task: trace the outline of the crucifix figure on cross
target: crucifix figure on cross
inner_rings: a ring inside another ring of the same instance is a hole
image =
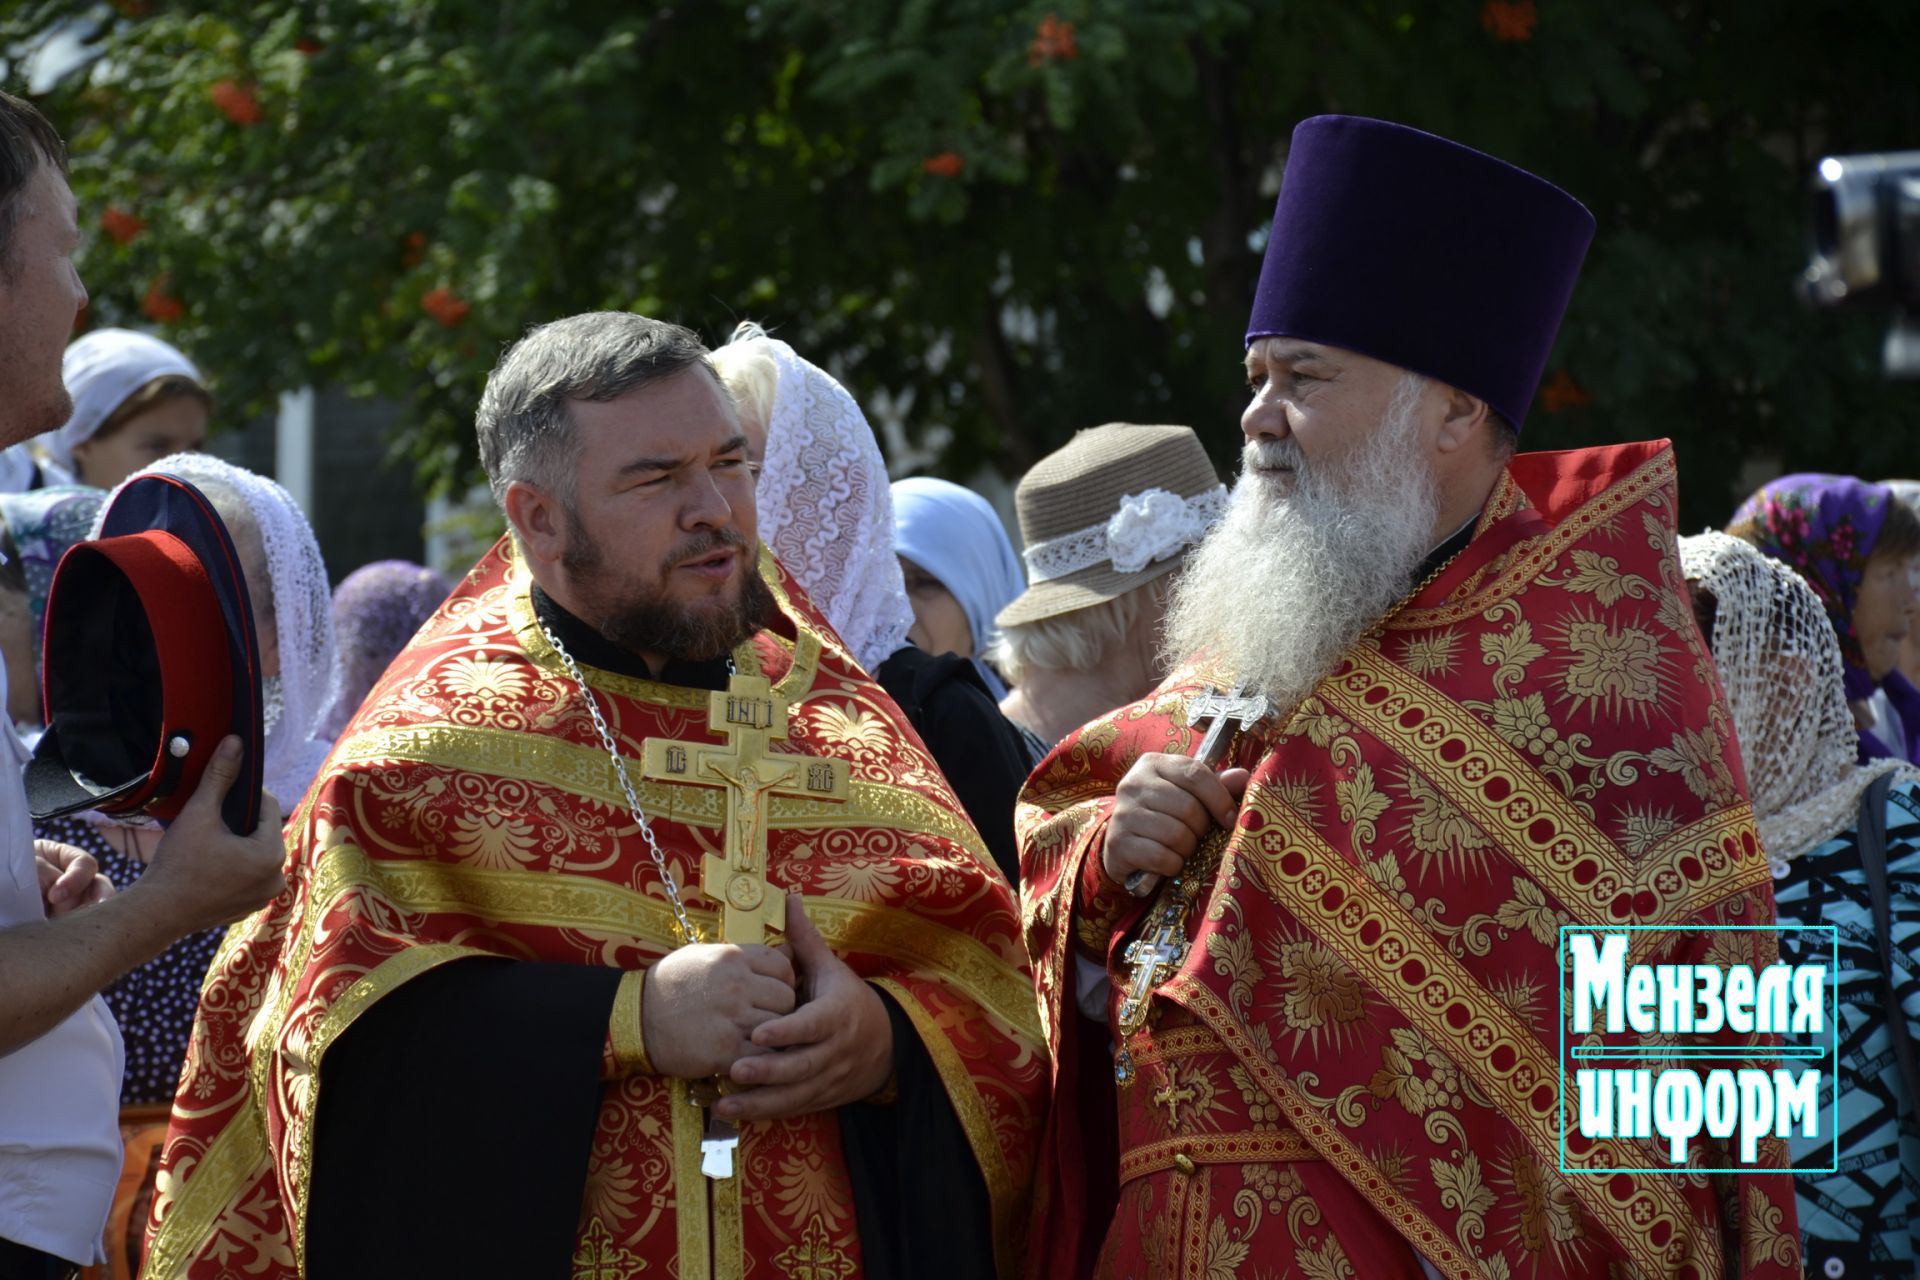
[[[1157,909],[1147,932],[1127,946],[1123,960],[1132,967],[1132,976],[1118,1012],[1118,1022],[1123,1033],[1130,1034],[1145,1024],[1154,990],[1174,975],[1185,958],[1189,946],[1185,931],[1185,912],[1175,903],[1170,902]]]
[[[788,707],[765,678],[734,674],[726,690],[710,694],[708,728],[727,739],[724,745],[649,738],[644,747],[643,778],[657,782],[724,788],[723,856],[707,855],[702,859],[701,892],[721,908],[719,941],[738,945],[777,943],[784,934],[786,895],[766,880],[770,799],[776,795],[845,802],[849,793],[849,766],[843,760],[769,752],[770,743],[788,737]],[[732,1178],[738,1130],[710,1114],[701,1144],[703,1172],[711,1179]],[[688,1095],[697,1105],[709,1105],[725,1088],[725,1080],[691,1087]]]
[[[649,738],[644,749],[643,777],[651,781],[724,788],[723,856],[705,855],[701,870],[701,892],[721,907],[721,942],[740,944],[778,942],[785,922],[785,894],[766,881],[769,802],[775,795],[844,802],[848,796],[849,768],[845,760],[771,753],[768,745],[788,735],[788,707],[765,678],[735,674],[726,691],[710,694],[708,728],[728,740],[722,745]]]

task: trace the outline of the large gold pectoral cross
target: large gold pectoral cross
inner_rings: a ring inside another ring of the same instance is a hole
[[[643,776],[650,781],[725,788],[723,856],[706,855],[701,866],[701,892],[721,907],[721,941],[736,944],[778,942],[785,921],[785,894],[766,881],[769,803],[775,795],[845,802],[849,791],[848,763],[838,759],[770,753],[769,743],[789,736],[788,707],[764,677],[732,675],[727,690],[710,695],[708,727],[728,740],[722,745],[649,738],[644,749]]]

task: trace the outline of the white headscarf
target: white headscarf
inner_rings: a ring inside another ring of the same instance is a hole
[[[63,379],[73,402],[73,414],[64,426],[43,438],[49,458],[67,473],[73,473],[75,447],[91,439],[112,414],[141,388],[162,376],[179,375],[203,383],[200,372],[181,351],[160,339],[132,330],[105,327],[88,333],[68,346],[63,357]]]
[[[1881,774],[1897,770],[1894,781],[1920,780],[1920,772],[1894,759],[1857,764],[1857,737],[1845,694],[1841,650],[1823,604],[1797,573],[1741,539],[1710,531],[1678,540],[1684,576],[1712,594],[1717,605],[1709,643],[1727,698],[1746,771],[1751,800],[1764,847],[1776,870],[1855,824],[1863,791]]]
[[[322,720],[337,696],[340,677],[328,578],[318,545],[303,513],[288,493],[274,481],[205,454],[189,453],[168,457],[132,475],[124,484],[145,475],[171,475],[197,487],[222,513],[243,502],[264,544],[270,584],[248,581],[249,594],[270,588],[279,658],[278,699],[273,698],[275,680],[263,682],[268,715],[263,766],[264,785],[289,815],[305,793],[332,746],[322,734]],[[276,718],[272,710],[276,700],[281,708]],[[97,520],[91,536],[100,532]]]
[[[917,476],[896,481],[892,487],[896,515],[895,540],[899,553],[939,581],[959,604],[968,621],[974,647],[973,663],[996,701],[1006,698],[1008,689],[998,674],[983,659],[998,637],[996,616],[1026,591],[1023,563],[993,506],[979,493],[936,477]]]
[[[738,339],[728,347],[757,348],[771,358],[779,373],[770,413],[764,461],[756,490],[760,537],[823,612],[863,668],[870,672],[903,644],[914,619],[894,548],[894,515],[886,465],[871,428],[851,394],[823,370],[798,356],[786,342],[760,335]]]

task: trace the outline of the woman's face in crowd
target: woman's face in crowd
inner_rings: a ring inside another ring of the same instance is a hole
[[[193,396],[175,396],[157,403],[135,415],[105,436],[97,436],[73,448],[78,479],[87,485],[109,490],[137,471],[175,453],[200,451],[208,433],[209,417],[207,406]]]
[[[1875,680],[1881,680],[1900,663],[1916,605],[1916,573],[1920,571],[1920,558],[1872,557],[1868,561],[1853,613],[1854,628],[1868,669]]]
[[[898,558],[904,577],[909,600],[916,620],[907,638],[924,652],[935,655],[953,653],[965,657],[974,657],[974,640],[964,609],[941,581],[903,556]]]

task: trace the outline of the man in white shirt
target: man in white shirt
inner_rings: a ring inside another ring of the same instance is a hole
[[[33,839],[22,775],[27,753],[0,716],[0,1027],[0,1280],[68,1276],[80,1264],[104,1261],[100,1239],[122,1162],[116,1117],[123,1057],[119,1033],[97,992],[128,970],[160,953],[180,936],[241,917],[271,899],[282,886],[281,814],[270,796],[263,796],[260,825],[249,838],[235,836],[221,823],[220,801],[239,774],[239,739],[224,742],[190,801],[160,844],[148,873],[129,891],[115,896],[85,853]],[[61,373],[61,354],[88,296],[70,259],[79,242],[75,201],[65,177],[65,147],[49,123],[29,103],[0,92],[0,450],[62,424],[71,410]]]

